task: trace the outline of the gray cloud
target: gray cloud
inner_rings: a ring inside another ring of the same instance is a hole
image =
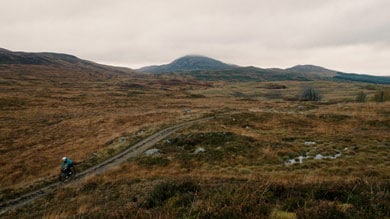
[[[157,0],[135,1],[113,0],[108,2],[101,0],[70,0],[66,1],[56,0],[15,0],[2,3],[0,10],[0,32],[1,46],[13,50],[62,52],[76,55],[82,58],[108,64],[122,65],[136,68],[144,65],[165,63],[185,54],[201,54],[217,58],[226,62],[242,65],[253,65],[261,67],[287,67],[297,64],[314,64],[343,71],[369,73],[381,75],[390,75],[390,16],[389,12],[390,0],[362,0],[358,1],[342,0],[279,0],[275,1],[255,0],[236,1],[232,0]]]

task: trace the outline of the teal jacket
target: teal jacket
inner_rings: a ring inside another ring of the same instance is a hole
[[[73,161],[68,158],[66,158],[66,160],[61,164],[61,168],[63,169],[67,169],[71,167],[73,165]]]

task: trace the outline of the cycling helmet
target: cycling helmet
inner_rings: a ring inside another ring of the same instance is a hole
[[[62,160],[64,161],[68,158],[65,157],[63,157]]]

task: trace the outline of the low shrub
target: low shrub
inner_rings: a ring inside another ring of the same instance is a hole
[[[390,100],[390,89],[381,89],[383,90],[378,90],[375,94],[373,100],[377,102],[385,102]]]
[[[269,84],[264,87],[267,89],[285,89],[288,87],[285,85],[279,84],[275,84],[271,83],[273,84]]]
[[[357,103],[358,102],[366,102],[367,100],[367,95],[362,91],[358,93],[355,99]]]
[[[192,98],[206,98],[206,96],[201,94],[191,94],[187,97]]]
[[[319,101],[323,98],[322,97],[319,92],[315,89],[311,87],[306,87],[304,88],[303,88],[300,94],[300,100],[305,101]]]

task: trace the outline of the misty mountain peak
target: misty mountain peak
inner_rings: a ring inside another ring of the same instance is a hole
[[[158,73],[175,72],[183,72],[187,71],[206,70],[220,70],[231,69],[237,67],[237,66],[224,63],[218,60],[204,56],[198,55],[186,55],[175,60],[168,64],[156,66],[150,66],[144,67],[138,70],[142,72]]]

